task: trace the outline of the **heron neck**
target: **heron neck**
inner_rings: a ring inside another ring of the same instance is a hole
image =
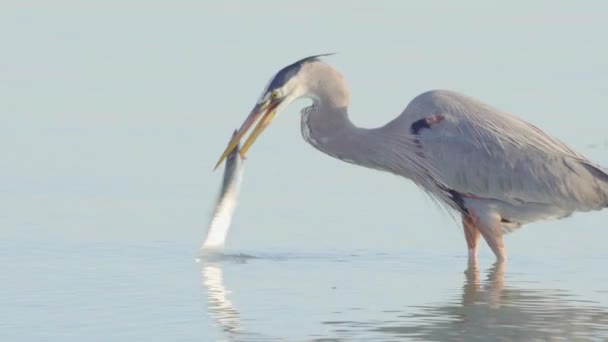
[[[319,150],[343,161],[373,169],[385,171],[414,179],[423,172],[423,163],[413,149],[416,145],[413,140],[405,136],[406,133],[398,125],[390,124],[377,128],[370,129],[358,127],[352,123],[348,115],[348,109],[350,98],[345,80],[337,70],[326,64],[318,62],[308,64],[303,67],[301,83],[305,85],[305,96],[313,100],[313,105],[304,109],[302,113],[302,133],[306,141]]]
[[[382,152],[382,147],[378,137],[378,129],[372,129],[360,128],[353,124],[349,118],[347,107],[337,107],[325,105],[321,102],[317,102],[312,106],[307,108],[303,111],[302,118],[302,134],[305,140],[319,150],[331,156],[350,163],[370,168],[386,170],[384,165],[379,165],[377,156]]]

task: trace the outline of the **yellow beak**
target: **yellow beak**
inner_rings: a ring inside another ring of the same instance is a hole
[[[265,128],[271,123],[275,116],[275,108],[283,101],[279,100],[268,100],[263,103],[257,104],[245,120],[237,132],[232,138],[213,169],[215,170],[237,146],[239,144],[240,140],[257,120],[260,119],[258,123],[246,141],[242,146],[239,152],[242,158],[245,158],[245,154]]]

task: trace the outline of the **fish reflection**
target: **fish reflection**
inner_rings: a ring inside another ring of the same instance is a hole
[[[234,340],[234,335],[238,333],[240,325],[239,313],[228,298],[228,292],[224,286],[223,275],[222,269],[216,264],[203,264],[202,269],[202,284],[207,294],[208,306],[208,310],[213,319],[222,329],[226,333]]]
[[[381,334],[388,339],[400,337],[426,341],[485,341],[498,340],[535,341],[558,340],[568,341],[579,340],[608,340],[608,309],[593,303],[574,299],[573,295],[561,290],[523,289],[505,285],[505,263],[499,263],[490,268],[485,279],[481,279],[477,264],[470,265],[466,271],[462,293],[458,299],[444,305],[418,307],[415,314],[402,314],[389,321],[359,322],[326,322],[326,324],[337,325],[336,330],[343,334],[348,331],[369,334]]]
[[[245,263],[253,257],[245,254],[233,255],[222,255],[208,256],[207,259],[202,258],[198,260],[201,262],[201,283],[203,292],[207,298],[207,310],[212,319],[220,328],[227,341],[274,341],[275,339],[245,330],[240,313],[229,298],[231,292],[226,287],[224,283],[224,273],[222,267],[222,262],[239,263]]]

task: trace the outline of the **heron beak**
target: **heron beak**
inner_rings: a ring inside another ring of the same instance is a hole
[[[258,123],[239,151],[242,159],[244,158],[247,151],[266,127],[271,123],[275,116],[275,110],[282,101],[280,98],[276,100],[268,100],[262,103],[256,105],[252,111],[245,120],[236,134],[234,134],[227,147],[222,154],[214,168],[214,171],[237,146],[242,138],[256,121],[260,119]]]

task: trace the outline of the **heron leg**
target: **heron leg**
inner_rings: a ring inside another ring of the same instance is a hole
[[[474,220],[471,216],[467,215],[463,215],[462,218],[463,227],[466,240],[468,248],[468,259],[469,263],[476,263],[477,259],[477,244],[479,240],[480,236],[480,231],[476,226]]]
[[[506,252],[503,240],[503,233],[500,215],[491,208],[486,205],[475,200],[469,200],[467,203],[468,219],[463,217],[463,222],[465,226],[465,235],[466,233],[466,226],[467,224],[476,228],[496,256],[498,262],[503,262],[507,260]]]
[[[506,252],[503,240],[503,235],[500,216],[496,213],[487,213],[484,215],[477,217],[478,224],[476,225],[478,229],[488,245],[494,253],[497,259],[497,262],[503,262],[507,260]]]

